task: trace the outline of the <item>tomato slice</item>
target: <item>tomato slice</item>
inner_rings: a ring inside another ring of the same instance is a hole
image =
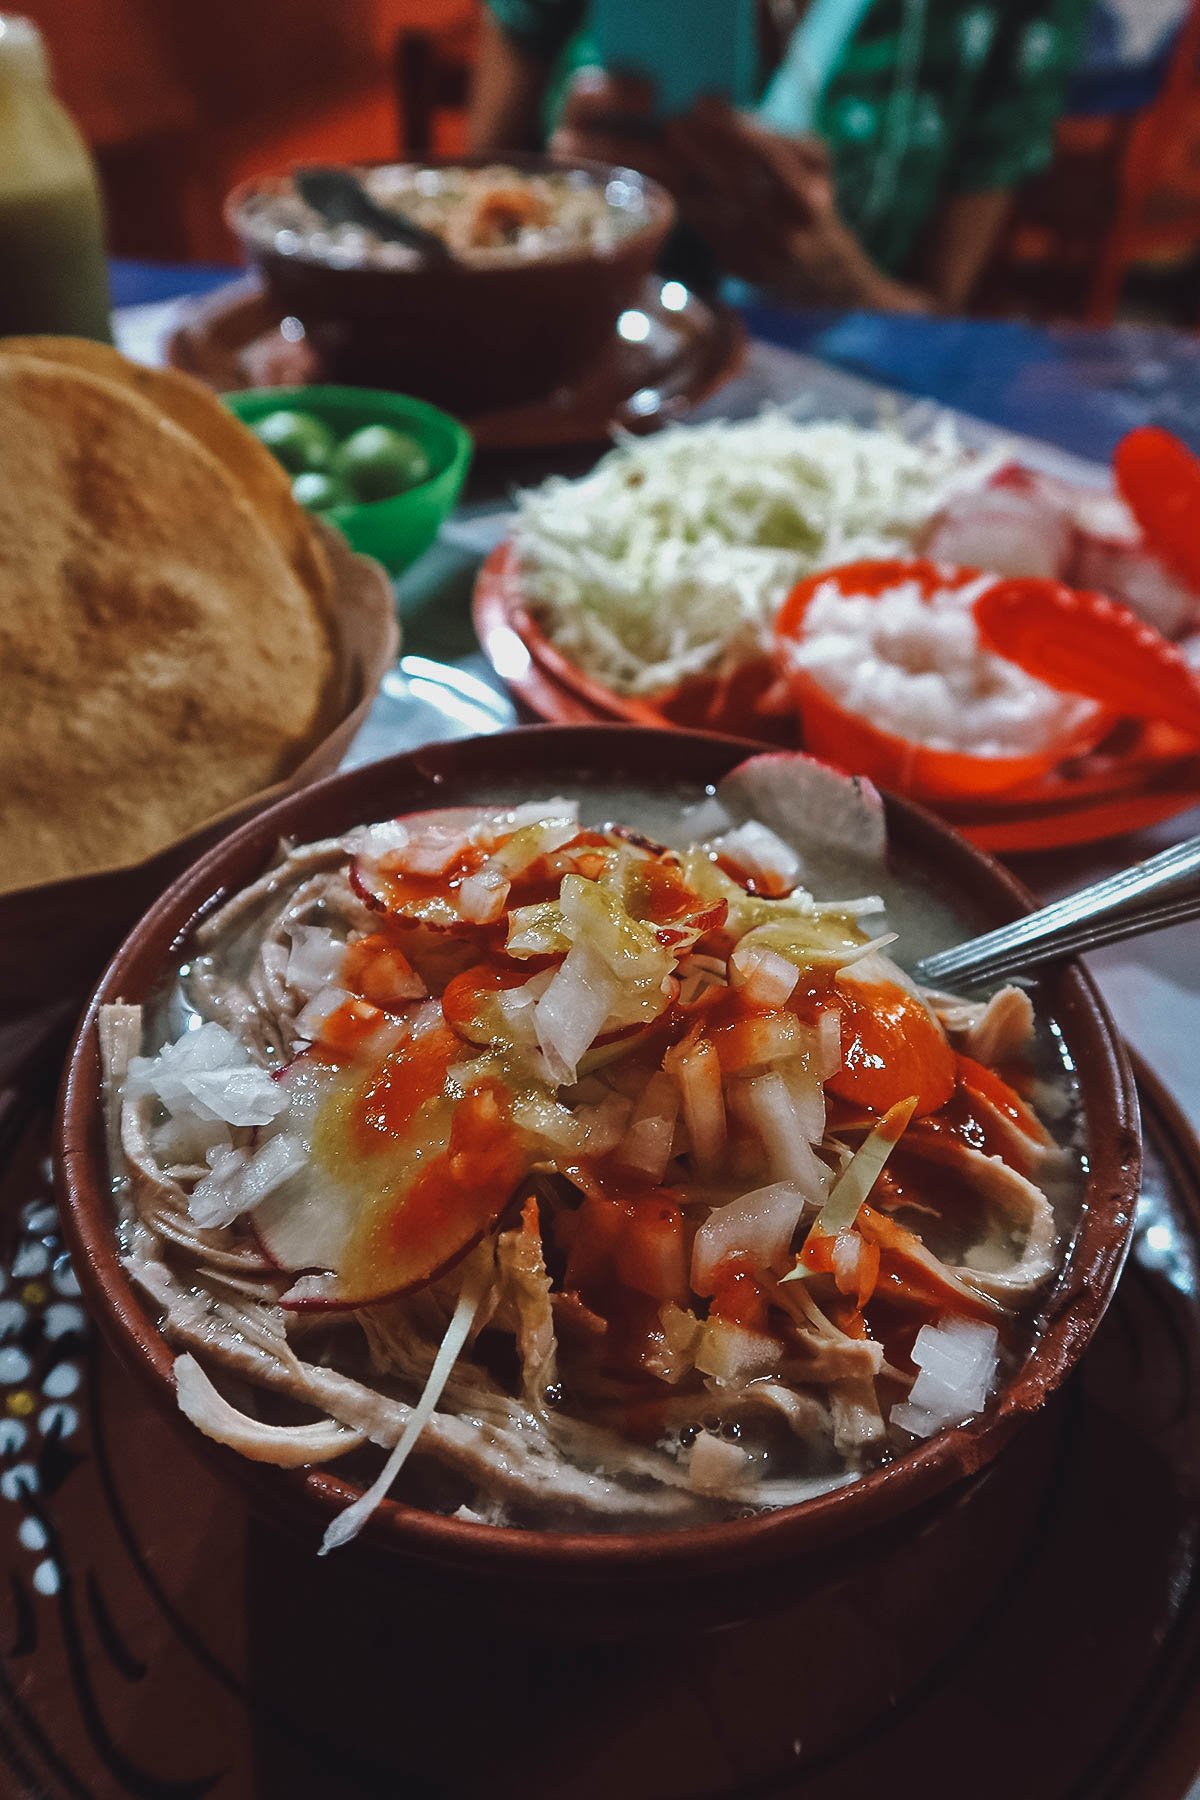
[[[896,983],[861,984],[845,980],[835,983],[835,996],[842,1012],[843,1067],[826,1083],[827,1091],[881,1114],[913,1094],[918,1098],[914,1117],[936,1112],[953,1094],[957,1078],[956,1056],[938,1022],[921,1001]]]
[[[1052,580],[1027,577],[1001,580],[977,598],[974,611],[981,636],[991,648],[1049,686],[1098,701],[1110,714],[1161,721],[1194,738],[1200,738],[1200,680],[1176,647],[1127,608],[1097,593],[1075,590]]]
[[[1176,437],[1160,427],[1146,426],[1130,431],[1117,446],[1112,460],[1116,483],[1151,548],[1171,570],[1196,591],[1200,591],[1200,460]]]

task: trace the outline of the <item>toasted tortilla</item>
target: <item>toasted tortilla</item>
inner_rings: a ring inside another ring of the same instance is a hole
[[[80,370],[6,352],[0,361],[0,890],[135,862],[289,772],[330,725],[337,704],[330,619],[319,598],[299,579],[261,517],[211,452],[136,393]]]
[[[0,338],[0,355],[26,356],[74,368],[132,391],[198,441],[222,464],[280,545],[296,573],[326,608],[332,604],[333,576],[329,561],[311,520],[292,495],[289,477],[279,462],[206,386],[179,371],[151,368],[131,361],[109,345],[72,337],[38,336]]]

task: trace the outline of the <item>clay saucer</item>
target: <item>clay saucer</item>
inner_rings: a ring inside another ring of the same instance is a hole
[[[687,412],[737,372],[745,352],[745,331],[736,312],[708,304],[679,284],[652,276],[644,284],[636,306],[622,315],[607,346],[582,379],[532,403],[463,416],[481,452],[502,452],[605,443],[615,427],[639,433],[651,432]],[[222,392],[251,387],[307,385],[329,379],[319,354],[298,320],[282,313],[256,277],[247,277],[190,304],[167,344],[167,361]]]

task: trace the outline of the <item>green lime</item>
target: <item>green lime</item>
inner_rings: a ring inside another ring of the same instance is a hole
[[[335,454],[333,468],[354,490],[360,500],[367,502],[388,498],[412,488],[428,478],[431,470],[428,454],[416,437],[384,425],[370,425],[357,430],[340,445]]]
[[[337,477],[321,470],[307,470],[294,477],[292,484],[293,497],[307,510],[321,512],[346,504],[353,504],[354,497]]]
[[[251,426],[260,440],[278,459],[289,472],[294,474],[328,468],[334,451],[334,439],[326,425],[312,415],[298,411],[281,409],[267,414]]]

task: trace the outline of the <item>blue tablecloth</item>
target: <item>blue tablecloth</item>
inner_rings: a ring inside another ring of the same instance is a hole
[[[744,309],[752,333],[768,341],[811,353],[836,366],[898,388],[944,402],[1008,429],[1045,439],[1086,458],[1105,461],[1119,437],[1134,425],[1150,422],[1166,425],[1200,451],[1200,338],[1165,327],[1120,326],[1106,329],[1040,326],[1020,322],[864,313],[790,312],[757,305]],[[112,266],[114,304],[128,307],[208,291],[230,279],[233,270],[205,265],[158,265],[117,259]]]
[[[838,367],[972,413],[1006,429],[1044,439],[1085,458],[1106,461],[1118,439],[1135,424],[1156,423],[1173,430],[1200,451],[1200,338],[1168,327],[1117,326],[1110,328],[1053,327],[1010,321],[867,313],[787,313],[763,306],[744,309],[752,332],[766,340],[807,352]]]

